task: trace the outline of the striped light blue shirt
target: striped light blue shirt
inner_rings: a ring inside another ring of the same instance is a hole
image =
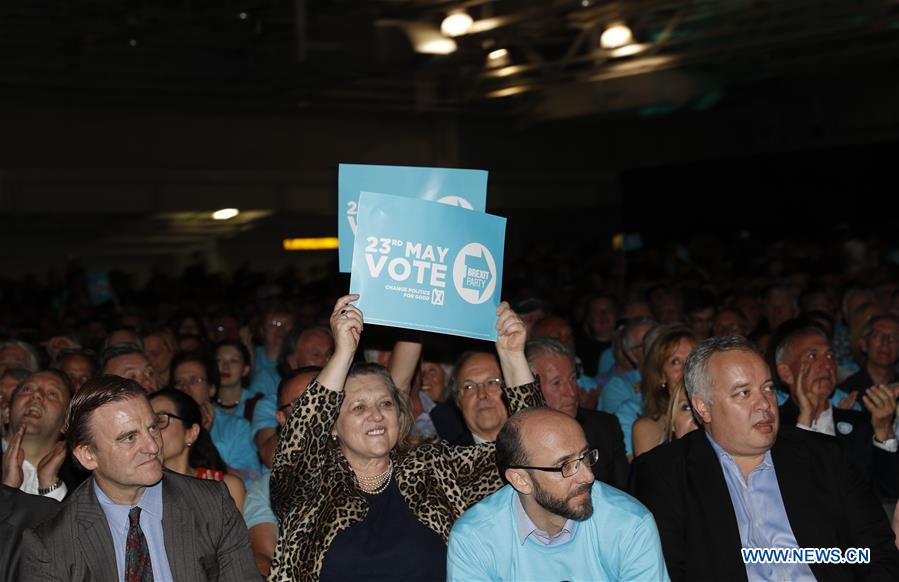
[[[159,582],[171,581],[172,577],[164,543],[164,535],[162,526],[163,508],[162,480],[156,485],[146,488],[142,497],[136,505],[141,507],[140,526],[148,545],[154,581]],[[107,519],[113,541],[119,582],[124,582],[125,552],[129,526],[129,512],[133,506],[115,504],[94,481],[94,490]]]
[[[746,480],[732,456],[721,448],[710,435],[706,433],[721,465],[736,517],[742,546],[746,548],[795,548],[799,547],[788,519],[770,452],[766,451],[762,462],[754,468]],[[754,563],[745,565],[749,581],[791,581],[804,582],[817,580],[807,564]]]

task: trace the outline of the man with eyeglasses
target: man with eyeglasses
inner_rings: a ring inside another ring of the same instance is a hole
[[[668,580],[658,532],[653,517],[645,507],[627,494],[594,479],[590,466],[597,460],[598,450],[589,448],[583,431],[576,421],[566,414],[546,408],[531,408],[512,416],[499,432],[496,442],[496,463],[506,485],[465,512],[451,530],[448,547],[447,576],[449,580]]]
[[[856,396],[864,411],[848,409],[839,404],[840,398],[835,396],[837,361],[827,333],[814,323],[800,318],[785,323],[773,334],[768,347],[768,355],[775,373],[773,380],[781,385],[790,396],[779,408],[782,424],[833,436],[842,441],[850,452],[854,461],[871,479],[884,502],[893,503],[899,493],[899,447],[894,430],[896,399],[892,389],[885,385],[870,385]],[[885,344],[877,344],[878,350]]]
[[[883,314],[872,318],[864,327],[860,344],[861,351],[864,356],[864,362],[859,371],[847,378],[839,387],[843,391],[850,394],[854,391],[858,392],[858,401],[871,386],[894,384],[899,380],[897,373],[896,366],[899,361],[899,317],[893,314]]]
[[[494,441],[499,430],[510,414],[503,399],[503,374],[495,355],[488,352],[467,352],[461,356],[453,372],[456,405],[461,413],[466,428],[455,438],[450,439],[451,443],[457,445],[472,445]],[[438,433],[441,426],[437,426]]]
[[[261,469],[256,449],[252,441],[250,424],[245,418],[220,412],[212,403],[217,391],[219,380],[218,369],[207,356],[195,353],[180,353],[172,362],[173,387],[191,396],[201,408],[203,426],[208,430],[213,443],[227,465],[236,470],[245,481],[249,481],[257,477]]]

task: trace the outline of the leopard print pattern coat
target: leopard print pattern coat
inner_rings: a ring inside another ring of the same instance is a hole
[[[331,430],[338,416],[344,393],[330,390],[314,381],[301,397],[280,436],[271,478],[271,500],[280,523],[280,533],[268,581],[312,581],[318,579],[327,549],[340,532],[363,520],[367,513],[367,502],[356,486],[353,474],[338,446],[332,441]],[[470,446],[452,446],[444,442],[419,445],[403,453],[392,451],[396,482],[403,497],[418,520],[447,540],[453,523],[465,510],[503,486],[495,464],[493,443]],[[536,382],[505,390],[511,412],[545,404],[538,384]]]

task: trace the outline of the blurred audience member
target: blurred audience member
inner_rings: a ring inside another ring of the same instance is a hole
[[[103,375],[113,375],[136,381],[148,394],[160,389],[155,371],[144,351],[140,348],[131,344],[124,344],[109,347],[103,351],[100,357],[100,365]]]
[[[712,335],[719,337],[736,336],[747,337],[749,325],[744,315],[738,310],[734,308],[722,308],[715,316],[712,327]]]
[[[641,380],[640,367],[644,358],[644,338],[651,329],[656,326],[656,322],[647,318],[637,318],[627,322],[622,331],[622,351],[627,360],[635,368],[611,378],[603,389],[598,400],[597,409],[615,415],[618,419],[623,432],[628,456],[633,456],[633,443],[631,435],[633,424],[642,412],[642,400],[639,388]]]
[[[269,574],[278,536],[278,521],[271,505],[270,488],[271,471],[264,467],[261,476],[251,482],[247,489],[247,495],[244,507],[244,518],[249,534],[257,567],[264,577]],[[299,369],[283,379],[278,390],[278,409],[276,415],[280,430],[286,423],[294,408],[294,404],[323,368],[312,366]],[[275,434],[272,449],[276,448],[278,438]]]
[[[685,298],[685,303],[686,323],[690,327],[697,338],[701,340],[711,336],[716,314],[716,299],[713,294],[703,289],[697,289],[687,294]]]
[[[864,327],[860,341],[860,351],[863,357],[862,364],[858,372],[847,378],[839,387],[846,393],[857,392],[859,397],[863,396],[869,387],[876,385],[886,385],[895,383],[897,379],[897,373],[896,366],[899,361],[899,317],[892,314],[874,316]]]
[[[238,471],[244,480],[248,481],[256,477],[261,469],[255,446],[252,441],[249,423],[243,417],[219,412],[212,403],[216,395],[219,381],[218,369],[208,358],[200,354],[187,353],[176,356],[172,363],[173,377],[173,387],[190,395],[200,407],[202,419],[202,425],[209,433],[213,443],[227,465]]]
[[[555,315],[547,315],[535,323],[529,336],[530,339],[553,338],[568,346],[575,358],[575,369],[577,376],[578,398],[581,405],[587,408],[594,409],[599,395],[597,382],[595,377],[585,375],[583,364],[576,355],[576,346],[572,328],[566,319]]]
[[[667,441],[667,434],[670,420],[667,416],[670,400],[670,391],[682,382],[684,365],[688,356],[698,341],[696,335],[691,329],[679,324],[658,325],[645,340],[650,342],[646,356],[642,361],[640,388],[643,414],[635,420],[632,428],[633,448],[633,455],[637,456]]]
[[[622,490],[627,486],[628,467],[622,431],[616,418],[610,414],[579,406],[575,367],[575,356],[570,346],[556,339],[546,337],[532,340],[526,346],[526,354],[531,370],[539,380],[541,391],[548,407],[575,419],[583,430],[590,448],[599,450],[598,460],[591,467],[596,478]]]
[[[599,359],[603,352],[610,347],[615,329],[618,316],[615,301],[609,296],[600,295],[592,298],[588,301],[584,320],[576,329],[575,337],[577,354],[583,365],[585,375],[593,377],[597,376]]]
[[[177,473],[197,478],[224,481],[239,511],[243,511],[246,490],[241,479],[230,472],[202,423],[202,415],[198,404],[188,395],[178,390],[167,388],[150,395],[150,403],[159,420],[159,428],[162,434],[163,450],[163,463],[166,468]]]
[[[155,328],[143,334],[143,343],[146,355],[153,367],[156,375],[156,381],[159,386],[166,386],[170,384],[171,362],[177,350],[176,340],[174,334],[167,328]]]
[[[896,399],[892,390],[884,386],[870,386],[861,400],[870,414],[835,407],[831,401],[836,383],[836,368],[835,355],[827,335],[817,326],[797,320],[788,323],[782,339],[776,346],[772,344],[777,379],[788,387],[790,398],[780,406],[781,424],[838,437],[848,446],[857,465],[865,470],[876,486],[879,494],[885,498],[895,500],[899,492],[899,447],[893,427],[896,408]]]
[[[75,349],[73,350],[63,350],[58,357],[58,368],[68,377],[72,384],[74,392],[76,391],[89,379],[98,375],[98,365],[92,351],[84,349]]]
[[[78,476],[70,472],[65,481],[61,476],[66,454],[65,444],[61,438],[66,411],[72,394],[72,388],[67,376],[58,370],[47,370],[34,373],[21,382],[11,395],[9,411],[10,418],[8,439],[3,440],[3,483],[26,493],[50,497],[60,501],[65,497],[74,481],[78,481]]]
[[[0,373],[10,368],[16,368],[25,369],[31,372],[38,371],[40,364],[40,359],[36,350],[31,344],[20,340],[7,340],[0,343]]]

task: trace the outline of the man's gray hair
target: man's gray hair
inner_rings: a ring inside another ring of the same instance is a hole
[[[634,347],[632,337],[636,329],[648,325],[653,327],[657,325],[657,323],[653,318],[645,316],[639,316],[641,317],[631,318],[624,326],[622,332],[622,345],[627,351],[631,351]],[[647,347],[644,341],[644,347],[645,349]],[[647,351],[644,349],[644,353]]]
[[[708,403],[712,402],[714,391],[714,381],[709,374],[708,367],[711,357],[718,353],[733,351],[748,351],[758,354],[758,350],[754,344],[745,338],[737,336],[729,336],[727,337],[711,337],[699,343],[693,350],[687,359],[684,368],[684,382],[689,399],[696,395],[701,400]]]
[[[799,327],[788,334],[781,340],[775,348],[775,366],[784,362],[787,351],[790,347],[797,339],[813,335],[823,338],[829,342],[830,338],[825,330],[815,323],[808,323],[810,324]]]
[[[573,368],[576,368],[576,364],[575,355],[568,345],[554,338],[546,337],[542,337],[528,342],[525,350],[527,361],[532,373],[536,375],[535,360],[542,356],[560,355],[568,359],[571,363]]]
[[[27,353],[29,361],[27,367],[30,372],[35,372],[39,370],[40,366],[40,361],[39,354],[33,345],[21,340],[12,339],[0,342],[0,353],[7,347],[18,347]]]

